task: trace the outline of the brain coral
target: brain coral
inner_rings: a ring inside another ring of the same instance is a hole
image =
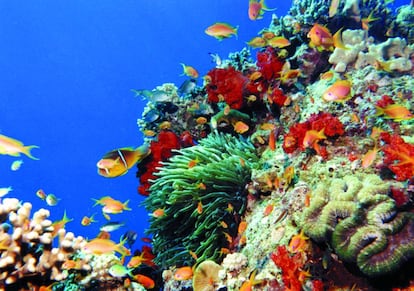
[[[233,238],[237,235],[238,222],[246,207],[246,201],[245,184],[250,181],[252,168],[258,161],[254,146],[249,142],[227,134],[212,133],[207,138],[200,140],[198,145],[179,150],[169,161],[164,163],[157,174],[158,178],[153,183],[149,190],[150,194],[144,203],[148,211],[153,212],[158,210],[162,215],[152,215],[147,233],[153,235],[153,249],[156,256],[155,262],[163,267],[187,265],[193,265],[195,257],[199,262],[207,259],[220,260],[223,254],[223,248],[229,248]]]
[[[374,277],[396,271],[400,265],[414,256],[414,246],[412,242],[414,238],[414,213],[398,212],[395,205],[395,201],[387,195],[391,185],[375,175],[363,174],[320,182],[313,193],[310,205],[303,213],[302,226],[306,234],[316,241],[320,242],[327,241],[340,259],[348,262],[355,263],[364,274]]]

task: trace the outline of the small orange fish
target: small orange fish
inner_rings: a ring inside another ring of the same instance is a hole
[[[274,48],[283,48],[289,46],[291,44],[289,40],[284,37],[280,36],[276,36],[266,42],[266,43]]]
[[[74,270],[72,269],[78,270],[82,268],[82,261],[68,260],[67,260],[61,265],[62,269],[67,270]]]
[[[339,48],[346,49],[345,45],[342,43],[342,39],[341,34],[342,29],[340,29],[332,36],[331,32],[326,27],[316,23],[310,30],[307,35],[310,40],[309,46],[312,48],[316,48],[318,51],[322,51],[327,50],[329,51],[334,49],[335,47]]]
[[[51,235],[53,238],[56,237],[60,229],[63,229],[67,223],[73,220],[74,219],[69,219],[66,214],[66,211],[64,211],[64,214],[62,219],[54,222],[52,224],[53,229],[51,233]]]
[[[335,74],[333,70],[329,70],[329,71],[322,73],[321,72],[320,79],[323,80],[328,80],[328,81],[332,79],[333,79],[334,75]]]
[[[257,270],[254,270],[251,275],[250,274],[249,280],[243,282],[242,286],[240,287],[239,291],[252,291],[254,285],[261,284],[262,282],[262,280],[256,280],[255,278]]]
[[[181,64],[183,68],[183,74],[181,75],[185,75],[188,76],[192,78],[197,78],[199,77],[199,73],[198,72],[194,67],[186,65],[183,63],[181,63]]]
[[[266,216],[268,216],[273,211],[274,207],[275,206],[271,203],[272,204],[268,204],[264,210],[264,211],[263,215]]]
[[[137,282],[143,286],[144,288],[149,289],[153,289],[155,286],[155,284],[154,280],[147,276],[140,274],[138,274],[133,276],[133,280]]]
[[[235,35],[237,38],[237,33],[238,27],[233,27],[226,23],[222,23],[218,22],[206,28],[205,32],[207,35],[212,36],[219,40],[223,40],[221,39],[232,37],[230,36]]]
[[[36,191],[36,197],[37,195],[40,199],[45,200],[47,195],[44,191],[43,189],[40,189]]]
[[[291,165],[285,169],[285,170],[283,174],[283,178],[288,186],[289,185],[290,185],[293,179],[295,174],[294,167]]]
[[[117,244],[111,240],[107,239],[95,238],[85,244],[82,249],[85,253],[97,255],[113,253],[113,252],[117,252],[124,256],[130,255],[130,251],[123,246],[124,242],[125,241],[121,241],[121,242]]]
[[[264,11],[271,11],[276,9],[270,9],[265,5],[264,0],[257,1],[255,0],[249,0],[248,15],[250,20],[255,20],[264,18],[263,17]]]
[[[346,80],[339,80],[334,83],[334,84],[327,88],[327,90],[323,93],[322,98],[326,101],[340,102],[344,102],[348,100],[352,97],[351,93],[351,89],[352,85],[350,81]]]
[[[240,134],[242,134],[248,131],[249,130],[249,126],[245,123],[241,121],[237,121],[233,126],[234,126],[234,131]]]
[[[188,266],[184,266],[177,269],[174,274],[174,279],[178,281],[190,280],[192,278],[193,274],[192,268]]]
[[[153,260],[155,256],[152,253],[150,248],[145,246],[143,246],[142,250],[140,255],[132,257],[127,264],[127,267],[130,268],[136,268],[142,264],[145,264],[149,266],[155,266],[154,262],[151,260]]]
[[[376,106],[377,113],[377,117],[378,116],[384,115],[384,118],[388,119],[392,119],[394,121],[399,122],[405,120],[410,120],[414,118],[414,115],[405,107],[401,105],[397,104],[391,104],[384,107],[380,107]]]
[[[206,117],[201,116],[197,118],[196,117],[196,122],[198,125],[202,125],[207,123],[208,121]]]
[[[238,234],[243,234],[247,228],[248,225],[246,221],[241,221],[238,226]]]
[[[304,235],[303,228],[300,233],[293,236],[290,241],[289,243],[288,250],[292,253],[302,252],[302,251],[306,250],[308,244],[307,241],[309,238]]]
[[[8,137],[4,135],[0,134],[0,154],[13,156],[15,157],[20,156],[21,153],[24,154],[30,158],[35,160],[39,160],[33,156],[32,157],[31,150],[34,148],[39,148],[38,146],[34,145],[28,146],[24,146],[22,142],[18,140]]]
[[[163,208],[159,208],[155,210],[154,210],[152,214],[150,215],[153,217],[157,218],[161,217],[165,215],[165,212]]]
[[[81,225],[83,226],[87,226],[94,222],[98,222],[94,219],[95,214],[91,215],[90,217],[86,216],[83,217],[81,221]]]
[[[376,10],[372,10],[370,14],[366,17],[361,19],[361,26],[363,30],[369,30],[370,26],[369,26],[371,22],[381,19],[380,17],[374,17],[373,15],[375,11]]]
[[[269,148],[271,151],[275,151],[276,147],[276,141],[275,134],[274,130],[271,130],[269,134],[269,138],[268,145],[269,143]]]
[[[203,206],[200,200],[197,205],[197,212],[198,214],[202,214],[203,210]]]
[[[269,31],[263,31],[262,34],[262,39],[263,37],[266,41],[267,40],[271,39],[276,36],[275,35],[273,32]]]
[[[361,165],[363,168],[367,168],[372,165],[376,158],[377,154],[379,150],[376,145],[373,149],[367,151],[361,159]]]
[[[305,136],[303,140],[303,147],[306,148],[314,148],[315,144],[316,144],[321,140],[326,139],[326,137],[324,133],[324,127],[323,129],[318,132],[319,131],[314,130],[310,130],[306,131]]]
[[[248,42],[246,42],[246,44],[253,48],[261,48],[265,46],[266,46],[267,43],[265,39],[261,37],[254,37]]]

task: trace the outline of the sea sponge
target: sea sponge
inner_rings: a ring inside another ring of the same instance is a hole
[[[246,207],[246,200],[245,185],[250,181],[252,168],[258,161],[254,146],[248,142],[227,134],[212,133],[207,138],[200,140],[199,145],[178,150],[168,162],[162,163],[162,168],[156,174],[157,178],[149,189],[150,195],[143,203],[150,213],[162,208],[164,214],[150,217],[150,226],[146,233],[153,235],[153,250],[156,256],[154,261],[161,267],[193,265],[195,255],[198,261],[209,259],[220,261],[223,255],[222,248],[229,248],[233,238],[237,235],[238,219],[244,212]]]
[[[342,40],[346,48],[346,49],[338,47],[332,53],[329,58],[329,63],[333,64],[335,65],[334,70],[338,72],[345,72],[347,66],[355,61],[358,57],[358,53],[365,50],[368,42],[373,42],[372,38],[367,39],[367,35],[365,30],[349,30],[349,29],[342,32]]]
[[[414,214],[406,212],[398,212],[394,200],[387,195],[392,183],[383,181],[376,175],[370,174],[355,174],[341,179],[331,179],[319,183],[313,192],[309,207],[303,213],[301,225],[305,233],[314,240],[318,242],[328,242],[340,259],[351,263],[355,263],[362,273],[372,277],[395,272],[400,265],[414,256],[414,247],[411,242],[414,238]]]

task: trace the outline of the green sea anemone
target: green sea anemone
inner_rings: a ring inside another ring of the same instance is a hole
[[[161,215],[152,215],[147,233],[153,236],[153,250],[156,255],[155,262],[162,267],[192,265],[195,260],[200,262],[207,259],[218,261],[222,258],[224,249],[229,247],[233,239],[237,234],[238,223],[246,207],[246,198],[245,185],[251,180],[251,171],[255,166],[258,160],[254,146],[249,142],[228,134],[211,133],[207,138],[200,140],[198,145],[179,150],[168,162],[164,163],[157,174],[158,178],[154,181],[149,190],[150,194],[143,204],[150,213],[160,209]]]
[[[372,277],[394,272],[406,261],[414,257],[414,246],[412,242],[414,238],[414,213],[400,212],[396,209],[395,201],[387,195],[391,184],[382,180],[377,175],[369,174],[360,175],[347,176],[342,179],[333,179],[319,183],[312,195],[310,206],[303,212],[302,225],[305,233],[317,242],[328,242],[340,259],[344,261],[356,264],[362,273]]]

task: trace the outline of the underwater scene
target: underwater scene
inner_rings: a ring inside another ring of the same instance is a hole
[[[133,290],[197,291],[304,290],[414,290],[414,0],[297,0],[281,2],[273,0],[145,1],[0,1],[0,263],[0,290],[11,291]]]

